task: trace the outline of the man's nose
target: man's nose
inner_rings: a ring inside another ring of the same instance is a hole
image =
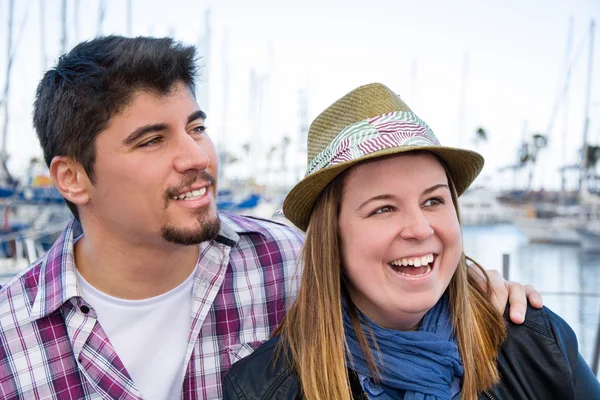
[[[186,133],[184,137],[180,138],[176,147],[176,154],[174,158],[174,165],[176,170],[181,173],[185,173],[192,170],[197,171],[203,171],[209,166],[210,160],[207,154],[204,150],[191,136]]]

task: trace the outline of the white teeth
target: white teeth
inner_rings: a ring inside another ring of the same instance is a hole
[[[194,200],[199,198],[203,196],[206,192],[206,187],[196,190],[194,190],[175,196],[172,197],[173,200]]]
[[[433,262],[434,258],[433,253],[425,256],[413,258],[404,258],[391,262],[392,265],[397,266],[411,266],[420,267],[425,266]]]

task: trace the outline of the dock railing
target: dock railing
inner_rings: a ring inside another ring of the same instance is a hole
[[[592,355],[592,361],[590,366],[595,376],[600,378],[598,372],[600,361],[600,316],[599,314],[598,328],[597,326],[596,338]],[[572,292],[554,292],[544,291],[540,293],[543,295],[563,295],[570,296],[593,297],[600,297],[600,293]],[[510,254],[503,254],[502,266],[503,270],[502,274],[505,280],[509,280],[510,276]]]
[[[18,273],[23,269],[45,254],[46,249],[43,242],[48,242],[45,244],[51,244],[54,240],[64,229],[66,223],[62,223],[39,229],[31,228],[3,234],[0,234],[0,248],[3,254],[0,257],[0,277],[4,280]]]

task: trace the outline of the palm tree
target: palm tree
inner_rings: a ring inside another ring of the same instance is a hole
[[[600,161],[600,145],[588,145],[587,148],[587,163],[586,168],[589,169],[595,170],[595,169],[597,165],[598,161]]]
[[[523,142],[519,151],[519,163],[521,168],[528,167],[529,171],[527,190],[531,190],[533,180],[533,176],[536,165],[537,159],[538,154],[541,149],[547,147],[548,141],[546,136],[540,133],[534,133],[531,138],[531,142]]]
[[[487,143],[488,137],[487,131],[482,127],[478,127],[475,131],[475,136],[473,137],[472,142],[475,147],[479,152],[480,150],[480,146],[484,144],[482,143]]]
[[[586,148],[587,156],[585,159],[585,164],[581,171],[588,186],[590,178],[596,187],[598,181],[597,168],[598,163],[600,160],[600,145],[588,145],[584,147]]]
[[[533,143],[535,147],[536,151],[536,152],[541,149],[547,147],[547,144],[548,140],[546,136],[542,134],[538,133],[534,134],[533,133],[532,139],[533,137]]]
[[[483,127],[480,127],[476,130],[475,135],[476,133],[475,140],[477,142],[482,142],[480,141],[487,142],[488,137],[487,132]]]

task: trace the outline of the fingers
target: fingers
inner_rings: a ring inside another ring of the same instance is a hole
[[[524,322],[528,302],[535,308],[541,308],[543,305],[543,300],[541,295],[533,286],[529,285],[524,286],[516,282],[506,281],[506,286],[508,287],[510,308],[510,318],[513,323],[520,324]]]
[[[506,282],[498,270],[486,270],[488,275],[491,288],[491,299],[493,303],[500,313],[503,313],[506,307],[507,301],[510,301],[512,306],[512,300],[509,296],[510,288],[506,284]],[[525,298],[525,294],[523,290],[523,301]]]
[[[520,324],[524,322],[527,308],[527,304],[526,287],[517,282],[507,281],[505,282],[509,295],[508,300],[510,304],[510,320],[516,324]]]
[[[542,296],[533,286],[529,285],[525,285],[525,291],[527,298],[527,299],[531,305],[535,308],[542,308],[543,304],[543,300]]]
[[[491,295],[491,300],[499,312],[503,313],[506,307],[507,301],[510,305],[510,320],[516,324],[520,324],[524,323],[528,302],[535,308],[541,308],[543,305],[543,300],[541,295],[532,285],[523,285],[517,282],[503,280],[504,279],[498,270],[485,270],[488,275]],[[487,291],[487,283],[483,271],[474,266],[470,266],[468,270],[470,275],[484,291]]]

